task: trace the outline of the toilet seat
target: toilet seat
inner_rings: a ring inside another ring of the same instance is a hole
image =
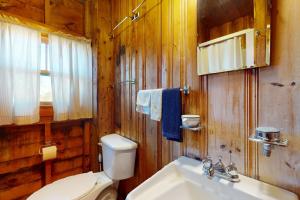
[[[45,186],[36,192],[31,195],[28,199],[29,200],[74,200],[83,199],[91,193],[96,193],[100,192],[107,187],[112,184],[112,180],[109,179],[103,172],[97,173],[87,172],[89,173],[85,173],[67,177],[54,182],[50,184]]]

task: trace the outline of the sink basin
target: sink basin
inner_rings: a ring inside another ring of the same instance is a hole
[[[209,179],[203,174],[202,167],[202,163],[199,161],[185,157],[180,157],[180,158],[172,162],[159,171],[128,194],[126,200],[298,200],[298,198],[295,194],[285,190],[262,182],[239,174],[241,182],[233,183],[226,180],[215,177],[213,179]]]

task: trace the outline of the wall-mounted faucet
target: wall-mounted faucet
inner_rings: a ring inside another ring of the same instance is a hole
[[[209,178],[213,178],[214,176],[220,178],[233,182],[238,182],[240,181],[237,169],[235,165],[231,160],[231,155],[232,151],[231,150],[229,151],[230,155],[230,163],[226,168],[222,161],[222,157],[220,155],[218,162],[214,164],[212,160],[209,156],[201,162],[203,162],[203,170],[205,175]]]

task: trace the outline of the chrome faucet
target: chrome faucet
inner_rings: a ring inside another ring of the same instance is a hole
[[[214,168],[212,159],[208,156],[207,158],[202,161],[203,165],[203,169],[204,173],[208,178],[212,178],[214,174]]]
[[[231,155],[232,151],[229,151],[230,155],[230,163],[226,168],[222,161],[222,157],[220,155],[218,162],[215,164],[214,165],[212,159],[208,156],[207,158],[202,161],[203,165],[203,170],[205,175],[209,178],[217,177],[233,182],[240,182],[239,177],[237,169],[235,165],[231,160]]]

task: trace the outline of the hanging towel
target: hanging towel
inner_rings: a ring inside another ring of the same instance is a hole
[[[180,88],[175,88],[173,89],[166,89],[162,91],[162,130],[164,137],[165,137],[169,140],[178,141],[178,142],[182,142],[182,138],[180,126],[181,126],[181,93]]]
[[[150,112],[150,108],[151,96],[151,90],[139,90],[137,96],[136,107],[136,111],[144,114],[148,114],[149,116]]]
[[[161,120],[162,106],[162,93],[163,89],[153,89],[155,90],[151,90],[151,95],[150,112],[150,116],[152,120],[159,121]]]

